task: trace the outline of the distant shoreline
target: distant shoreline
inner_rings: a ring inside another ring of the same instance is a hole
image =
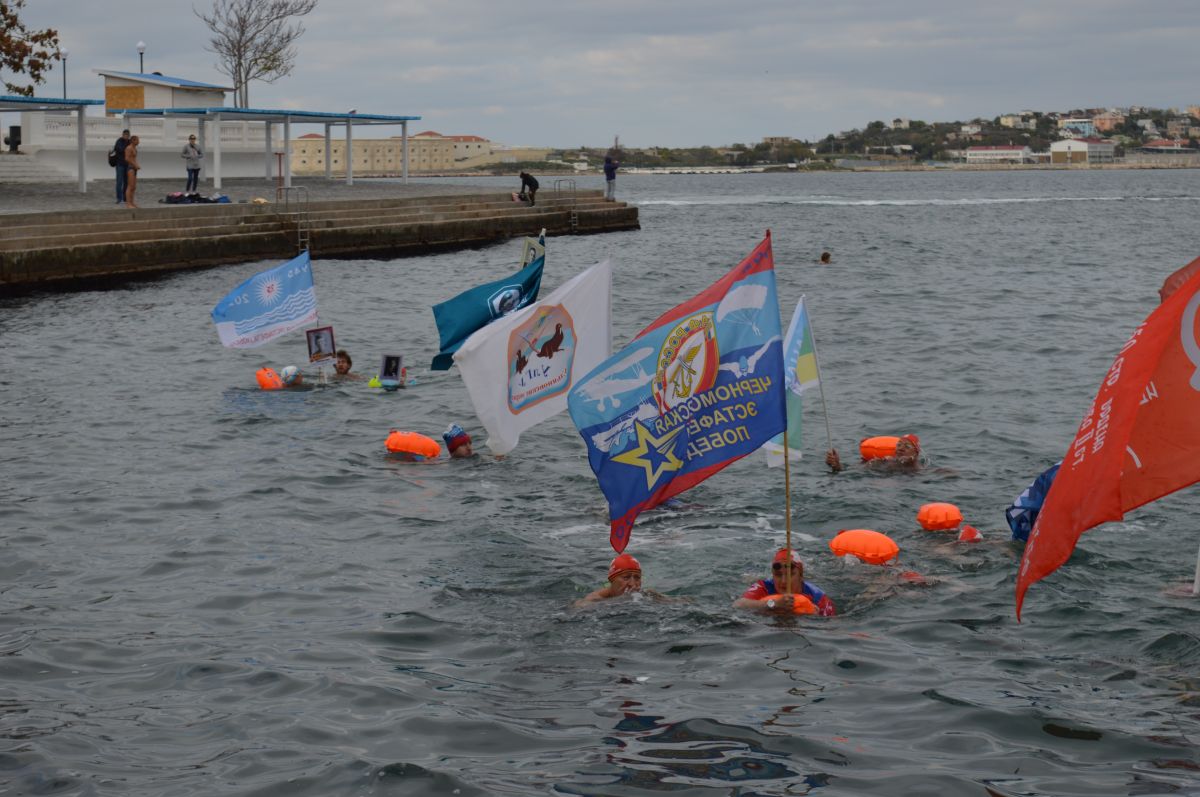
[[[1186,163],[1148,163],[1144,162],[1091,164],[974,164],[952,163],[934,166],[922,164],[900,164],[829,167],[816,169],[778,167],[669,167],[649,168],[633,167],[619,171],[621,177],[681,175],[782,174],[816,174],[876,172],[1040,171],[1168,170],[1200,169],[1200,159]],[[492,177],[517,178],[517,174],[466,172],[444,172],[415,174],[410,172],[409,179]],[[604,175],[601,171],[540,171],[536,174],[542,178],[570,178],[599,179]],[[400,174],[372,175],[355,174],[355,179],[400,179]]]

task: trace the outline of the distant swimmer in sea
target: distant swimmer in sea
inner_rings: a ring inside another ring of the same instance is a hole
[[[473,456],[472,442],[470,436],[457,424],[451,424],[442,435],[448,451],[451,458],[467,458]]]
[[[281,370],[279,375],[284,387],[290,388],[301,387],[303,384],[303,375],[297,366],[290,365],[285,367]]]
[[[573,604],[577,607],[627,595],[640,594],[660,601],[670,601],[667,597],[651,590],[642,590],[642,569],[638,560],[630,554],[620,554],[612,560],[609,568],[607,585],[592,592]]]
[[[781,547],[773,557],[771,578],[758,580],[732,604],[737,608],[769,613],[792,614],[794,607],[794,600],[790,594],[781,594],[787,588],[784,570],[785,563],[790,563],[790,582],[793,593],[805,596],[815,606],[815,614],[822,616],[832,616],[836,614],[836,608],[833,602],[820,588],[804,579],[804,562],[796,551]]]
[[[863,462],[869,467],[886,470],[905,470],[916,471],[921,465],[921,450],[919,438],[912,433],[901,436],[880,436],[867,438],[860,442],[860,452]],[[826,455],[825,462],[835,473],[843,470],[844,466],[836,449],[830,449]]]
[[[342,379],[351,380],[361,380],[361,375],[350,373],[353,366],[353,361],[347,350],[343,349],[339,349],[336,353],[334,368],[337,377]]]
[[[823,251],[821,254],[818,262],[822,264],[831,264],[831,253],[827,251]]]

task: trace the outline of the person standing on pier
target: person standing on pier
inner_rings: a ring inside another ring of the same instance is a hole
[[[110,160],[115,169],[116,181],[116,204],[121,204],[125,202],[125,198],[127,183],[127,165],[125,157],[125,151],[131,136],[130,132],[127,128],[115,142],[111,154],[114,160]]]
[[[620,165],[620,161],[615,161],[612,157],[606,155],[603,167],[606,183],[605,201],[615,201],[615,185],[616,173]]]
[[[190,135],[187,144],[182,148],[181,157],[186,160],[187,181],[184,193],[191,193],[197,191],[199,171],[204,154],[197,144],[195,135]]]

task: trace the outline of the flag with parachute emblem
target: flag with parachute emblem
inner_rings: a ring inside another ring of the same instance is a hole
[[[819,375],[814,338],[805,303],[805,297],[801,295],[794,312],[783,344],[785,377],[787,427],[785,432],[773,438],[763,446],[769,467],[781,467],[784,463],[784,436],[786,435],[788,458],[794,461],[801,458],[802,395],[807,389],[819,386]]]
[[[618,553],[625,549],[638,514],[692,487],[759,447],[785,428],[782,346],[770,234],[746,259],[702,293],[662,315],[577,384],[568,397],[569,412],[586,445],[590,464],[609,505],[610,543]]]
[[[459,369],[478,416],[489,433],[488,446],[496,454],[505,454],[516,446],[523,431],[561,412],[566,406],[567,393],[576,381],[611,354],[611,264],[606,260],[573,277],[541,301],[491,323],[471,335],[455,352],[453,360]]]
[[[218,302],[210,313],[223,346],[234,348],[250,348],[259,346],[318,320],[317,305],[309,253],[305,251],[293,260],[249,278]]]

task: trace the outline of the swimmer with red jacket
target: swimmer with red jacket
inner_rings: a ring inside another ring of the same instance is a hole
[[[637,559],[629,554],[620,554],[612,560],[608,573],[608,584],[592,592],[575,603],[577,607],[609,599],[637,593],[659,600],[670,600],[657,592],[642,589],[642,568]]]
[[[793,590],[799,585],[798,593],[809,598],[821,616],[835,616],[836,607],[830,598],[817,586],[804,580],[804,564],[797,551],[781,548],[774,555],[772,566],[773,577],[757,581],[739,598],[734,601],[733,607],[773,613],[791,614],[793,609],[793,600],[790,595],[781,595],[785,581],[783,577],[784,564],[790,561],[791,583]]]

